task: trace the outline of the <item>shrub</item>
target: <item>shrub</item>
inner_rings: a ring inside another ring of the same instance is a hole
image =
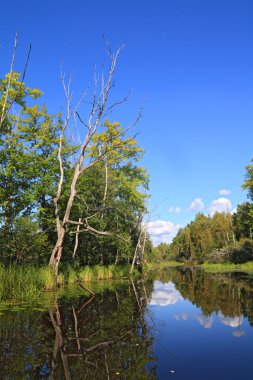
[[[229,260],[234,263],[245,263],[245,262],[253,260],[253,242],[251,239],[243,238],[240,241],[229,247]]]
[[[217,264],[224,263],[224,262],[229,261],[229,253],[226,249],[222,248],[224,249],[218,249],[214,250],[207,255],[206,260],[209,263]]]

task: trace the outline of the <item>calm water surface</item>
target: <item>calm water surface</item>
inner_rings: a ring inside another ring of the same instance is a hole
[[[169,268],[153,274],[153,278],[145,281],[127,282],[102,282],[92,285],[92,289],[97,295],[93,298],[77,285],[60,290],[57,294],[47,293],[34,305],[14,305],[7,307],[1,306],[0,314],[0,379],[90,379],[182,379],[207,380],[211,379],[224,380],[244,380],[253,378],[253,277],[243,273],[209,274],[199,270]]]

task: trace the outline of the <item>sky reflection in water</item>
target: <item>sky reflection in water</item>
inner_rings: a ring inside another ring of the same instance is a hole
[[[156,338],[153,344],[153,348],[158,361],[157,374],[159,379],[166,379],[170,376],[181,379],[207,380],[211,379],[230,380],[244,380],[252,378],[253,368],[252,356],[253,352],[253,331],[252,327],[253,295],[253,287],[252,280],[245,275],[245,281],[240,278],[240,282],[230,274],[221,275],[207,274],[198,271],[170,270],[170,281],[166,282],[166,275],[163,281],[155,280],[154,289],[149,305],[152,321],[155,321],[154,334]]]

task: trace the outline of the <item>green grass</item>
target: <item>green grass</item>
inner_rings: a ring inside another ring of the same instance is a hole
[[[27,301],[31,301],[37,299],[41,294],[42,290],[49,290],[53,289],[55,282],[54,275],[49,267],[43,267],[39,268],[32,266],[10,266],[6,267],[0,264],[0,301],[11,300],[17,300],[22,302]]]
[[[54,273],[52,269],[48,267],[42,267],[38,269],[38,275],[40,279],[42,287],[46,290],[52,290],[55,286],[55,277]]]
[[[236,271],[240,270],[241,271],[253,273],[253,261],[250,261],[245,263],[239,264],[228,263],[216,264],[203,263],[200,267],[209,272],[225,272]]]
[[[111,265],[107,266],[97,265],[93,267],[91,267],[87,266],[83,267],[79,273],[77,275],[79,281],[89,282],[93,281],[102,280],[119,279],[125,277],[130,277],[130,266],[119,266]],[[136,271],[134,271],[133,276],[137,275]]]
[[[95,280],[93,271],[90,266],[85,266],[78,274],[78,278],[80,281],[89,282],[94,280],[94,278]]]
[[[69,265],[67,265],[64,269],[63,271],[65,280],[66,283],[71,284],[72,284],[78,281],[79,280],[77,271],[76,271]]]
[[[219,272],[242,271],[252,273],[253,273],[253,261],[250,261],[242,264],[226,263],[215,264],[205,263],[199,266],[197,263],[193,263],[194,266],[204,269],[205,271],[212,272]],[[163,260],[165,261],[147,263],[144,267],[144,273],[153,271],[165,268],[166,267],[172,267],[179,266],[188,267],[189,265],[187,262],[183,263],[179,263],[175,261],[173,261]]]
[[[54,273],[52,269],[48,267],[22,266],[12,265],[14,266],[4,266],[0,264],[0,302],[32,302],[41,298],[45,290],[50,291],[56,289],[56,283]],[[130,277],[130,266],[117,266],[113,265],[105,266],[97,265],[93,267],[86,266],[77,271],[76,271],[70,266],[65,267],[62,272],[59,273],[57,281],[58,285],[62,285],[66,283],[73,284],[79,281],[88,282],[104,280],[121,279],[121,278]],[[138,272],[134,271],[133,276],[137,276]]]

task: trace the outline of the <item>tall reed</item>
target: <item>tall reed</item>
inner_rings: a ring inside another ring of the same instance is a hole
[[[34,300],[40,296],[43,290],[52,290],[55,285],[55,280],[53,271],[48,267],[22,266],[13,265],[6,267],[0,264],[0,300],[4,301],[6,300],[29,301]]]
[[[33,301],[39,298],[44,290],[53,290],[56,286],[56,282],[53,270],[47,266],[43,267],[27,266],[20,266],[14,265],[6,267],[0,264],[0,301],[17,301],[21,302],[28,301]],[[107,266],[97,265],[93,267],[86,266],[77,272],[69,266],[65,268],[63,272],[58,275],[57,284],[61,285],[65,283],[74,283],[78,281],[90,282],[92,281],[118,279],[130,276],[130,266],[119,266],[111,265]],[[135,276],[137,271],[132,274]]]

